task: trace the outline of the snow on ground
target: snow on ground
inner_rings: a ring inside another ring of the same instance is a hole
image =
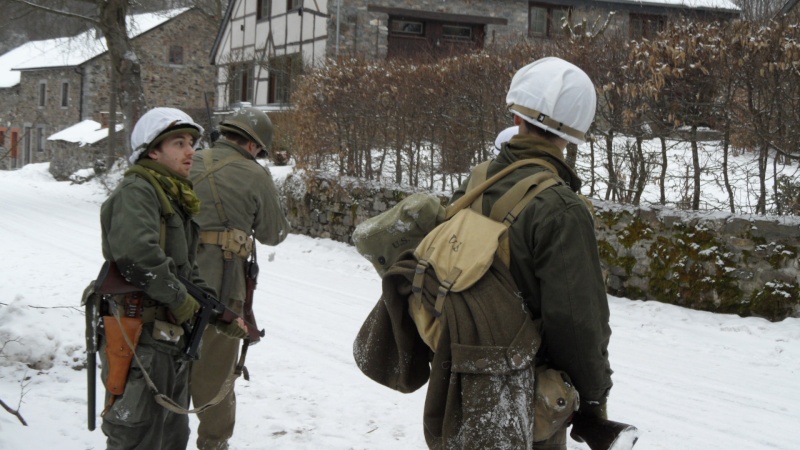
[[[425,449],[421,426],[424,390],[403,396],[371,381],[358,371],[351,356],[352,339],[379,296],[380,283],[370,264],[345,244],[292,234],[280,247],[259,247],[262,273],[254,307],[260,325],[266,329],[267,337],[247,354],[251,381],[240,380],[235,387],[239,402],[237,431],[231,442],[233,449]],[[615,382],[609,405],[611,418],[637,425],[642,432],[637,450],[795,449],[800,436],[800,318],[771,323],[761,319],[698,312],[655,302],[610,298],[612,334],[610,352]],[[86,372],[84,365],[84,317],[79,305],[82,288],[96,276],[101,264],[99,208],[106,194],[96,182],[78,185],[54,181],[47,173],[47,164],[34,164],[13,172],[0,172],[0,400],[19,410],[29,425],[24,428],[15,417],[0,409],[0,449],[104,449],[103,432],[86,430]],[[586,449],[585,444],[569,443],[571,449]],[[193,443],[197,421],[191,417]]]

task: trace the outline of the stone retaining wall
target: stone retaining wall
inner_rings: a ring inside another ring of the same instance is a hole
[[[667,209],[626,207],[594,200],[598,242],[608,293],[633,299],[655,300],[706,311],[760,316],[775,321],[788,317],[800,317],[800,217],[741,216],[722,213],[692,212]],[[338,179],[328,175],[295,172],[288,176],[281,186],[293,232],[350,243],[353,229],[364,220],[384,212],[413,191],[394,186],[384,186],[356,179]],[[441,194],[442,202],[448,197]]]

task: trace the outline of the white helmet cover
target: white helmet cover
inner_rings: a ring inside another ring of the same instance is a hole
[[[519,70],[512,79],[506,99],[509,108],[515,115],[536,126],[559,136],[574,144],[585,143],[585,136],[594,118],[596,110],[596,93],[593,83],[585,72],[573,64],[556,57],[546,57],[533,62]]]
[[[150,110],[140,117],[133,129],[131,136],[131,143],[132,153],[129,159],[130,164],[135,164],[142,154],[149,150],[161,140],[157,139],[164,131],[173,128],[187,128],[187,132],[193,135],[195,150],[199,145],[199,138],[203,131],[203,127],[194,122],[192,118],[187,114],[179,109],[164,107],[158,107]],[[196,133],[191,130],[196,128]]]

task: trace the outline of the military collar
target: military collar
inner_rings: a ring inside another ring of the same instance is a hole
[[[255,157],[246,150],[241,146],[234,142],[226,139],[223,137],[216,142],[213,147],[221,147],[230,149],[234,150],[240,154],[245,158],[251,160],[256,161]]]
[[[539,136],[526,134],[522,135],[519,134],[512,137],[510,141],[504,144],[496,160],[503,164],[510,164],[518,160],[533,158],[543,158],[556,163],[555,165],[558,170],[558,175],[566,182],[567,182],[573,191],[579,192],[582,182],[577,174],[572,168],[568,166],[563,156],[563,152],[553,143]]]

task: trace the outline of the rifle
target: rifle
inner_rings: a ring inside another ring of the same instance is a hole
[[[182,324],[188,336],[186,347],[184,354],[189,358],[194,360],[198,359],[198,351],[201,341],[203,332],[205,328],[210,322],[212,317],[216,317],[216,322],[226,323],[230,323],[239,318],[238,314],[230,309],[213,296],[182,276],[178,275],[178,279],[186,288],[188,293],[200,303],[201,307],[197,314],[194,322],[191,326],[187,323]],[[249,335],[251,328],[257,330],[256,326],[243,319]]]
[[[204,329],[215,317],[217,322],[230,323],[239,318],[240,316],[211,295],[187,279],[179,275],[178,279],[186,288],[188,293],[196,299],[201,307],[197,314],[197,318],[191,326],[188,322],[181,325],[186,333],[186,346],[182,354],[188,359],[193,360],[197,359]],[[95,284],[95,292],[99,295],[110,295],[125,294],[144,291],[142,289],[131,284],[121,275],[115,262],[106,261],[103,266]],[[245,322],[245,326],[255,328],[255,325]]]
[[[585,442],[591,450],[631,450],[636,443],[639,437],[639,431],[635,426],[619,422],[578,414],[574,414],[572,422],[572,429],[569,435],[578,442]]]
[[[243,307],[243,313],[244,319],[247,325],[248,333],[248,345],[253,345],[259,342],[265,335],[265,331],[258,329],[253,310],[253,306],[254,292],[257,286],[257,281],[259,273],[259,268],[256,255],[256,248],[254,244],[253,248],[251,260],[246,263],[245,271],[246,283],[246,295]]]

